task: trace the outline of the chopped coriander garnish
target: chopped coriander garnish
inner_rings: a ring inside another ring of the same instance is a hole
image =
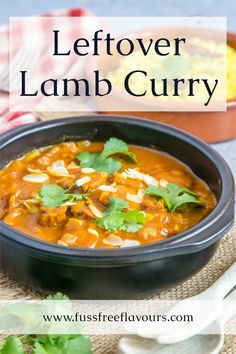
[[[46,300],[54,300],[59,301],[57,300],[65,301],[69,300],[69,297],[68,296],[61,293],[62,292],[57,292],[56,294],[52,295],[48,295],[46,298]]]
[[[139,231],[143,226],[144,223],[145,225],[146,219],[145,215],[142,211],[138,210],[131,210],[124,213],[123,212],[124,219],[124,223],[121,228],[121,230],[126,231],[132,233]]]
[[[77,194],[67,193],[68,190],[66,190],[59,186],[54,184],[44,184],[40,189],[38,193],[42,200],[43,205],[47,207],[58,207],[63,203],[67,201],[81,200],[87,197],[86,196],[85,194]]]
[[[92,347],[90,339],[80,334],[58,334],[32,335],[28,334],[21,336],[8,336],[0,345],[0,354],[24,354],[28,353],[35,354],[92,354]],[[56,295],[46,297],[46,300],[69,300],[69,298],[61,293],[57,293]],[[25,321],[25,316],[21,318]]]
[[[32,354],[54,354],[52,353],[59,354],[92,354],[91,347],[91,341],[83,335],[75,335],[71,334],[65,335],[56,335],[46,335],[42,336],[39,335],[33,338],[33,350]]]
[[[201,206],[205,206],[206,202],[200,199],[199,199],[195,193],[174,183],[168,183],[166,187],[166,188],[154,186],[155,185],[149,185],[147,189],[145,190],[145,194],[150,195],[156,197],[160,197],[164,199],[165,204],[169,211],[174,211],[181,206],[185,204],[190,203],[195,204]]]
[[[122,199],[116,197],[113,197],[109,198],[109,203],[107,208],[106,209],[106,213],[116,212],[121,211],[126,208],[128,207],[128,202],[127,202]]]
[[[123,154],[129,157],[133,162],[137,162],[136,155],[129,151],[128,143],[127,145],[124,141],[123,141],[114,137],[112,138],[111,138],[105,143],[104,148],[102,153],[103,157],[105,157],[106,158],[115,154]]]
[[[103,214],[102,218],[97,219],[97,225],[107,230],[112,231],[123,230],[132,233],[136,232],[142,228],[146,221],[145,215],[142,211],[136,210],[124,211],[124,209],[128,207],[128,203],[121,199],[114,197],[109,199],[108,206]]]
[[[26,351],[24,350],[22,342],[20,338],[15,336],[9,336],[5,341],[3,346],[1,350],[0,348],[0,354],[26,354]]]
[[[81,168],[93,168],[97,171],[103,171],[109,173],[107,174],[112,174],[113,172],[118,171],[121,167],[121,163],[118,161],[110,157],[116,154],[121,154],[126,156],[134,162],[138,161],[137,160],[135,154],[129,151],[128,145],[123,141],[119,139],[115,138],[110,138],[105,144],[102,153],[95,153],[83,152],[79,153],[76,157],[80,162]]]

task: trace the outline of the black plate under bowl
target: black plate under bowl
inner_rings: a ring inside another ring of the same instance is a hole
[[[211,258],[217,248],[220,239],[232,225],[234,216],[234,188],[233,177],[227,164],[218,153],[206,144],[192,136],[169,126],[149,121],[121,116],[86,116],[76,118],[62,119],[25,126],[11,131],[3,135],[1,141],[1,163],[2,167],[9,161],[34,148],[50,145],[65,140],[75,140],[88,139],[94,141],[102,141],[114,136],[122,139],[128,143],[157,148],[170,154],[189,166],[195,174],[206,182],[214,193],[217,199],[217,204],[214,210],[202,221],[185,232],[166,240],[138,247],[111,250],[103,249],[92,249],[68,248],[41,241],[20,232],[1,222],[1,269],[12,278],[34,289],[47,293],[58,291],[65,293],[74,298],[92,299],[117,298],[142,298],[169,288],[186,279],[200,270]]]

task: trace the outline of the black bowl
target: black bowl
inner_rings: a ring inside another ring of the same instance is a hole
[[[48,293],[59,291],[67,294],[73,298],[94,299],[129,298],[141,298],[171,287],[188,278],[207,264],[217,248],[220,239],[232,225],[234,216],[234,188],[233,177],[227,164],[213,149],[198,139],[172,127],[144,120],[126,117],[112,116],[86,116],[77,118],[63,119],[26,126],[9,132],[3,135],[1,143],[2,155],[1,161],[2,167],[9,161],[34,148],[45,146],[65,140],[76,140],[85,139],[103,141],[114,135],[129,143],[145,146],[154,146],[170,154],[189,166],[197,176],[203,179],[209,186],[216,196],[217,204],[214,210],[202,221],[188,230],[167,240],[137,247],[111,250],[103,249],[92,249],[68,248],[41,241],[21,233],[2,222],[1,227],[1,269],[12,278],[34,289]]]

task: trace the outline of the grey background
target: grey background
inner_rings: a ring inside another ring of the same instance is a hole
[[[10,16],[21,16],[36,15],[43,12],[61,8],[80,7],[85,7],[89,9],[98,16],[226,16],[228,29],[230,31],[236,32],[236,0],[0,0],[0,23],[7,22]],[[236,177],[236,141],[230,141],[218,144],[214,144],[214,148],[219,151],[229,164]]]

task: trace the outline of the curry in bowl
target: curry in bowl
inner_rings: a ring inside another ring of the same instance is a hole
[[[211,212],[217,203],[214,195],[206,184],[200,179],[184,164],[167,154],[154,149],[133,145],[129,146],[123,141],[114,137],[104,143],[87,141],[65,142],[47,147],[36,149],[9,163],[0,173],[1,191],[0,217],[5,223],[22,232],[36,238],[63,246],[86,248],[119,248],[142,245],[166,239],[184,231],[199,222]]]

